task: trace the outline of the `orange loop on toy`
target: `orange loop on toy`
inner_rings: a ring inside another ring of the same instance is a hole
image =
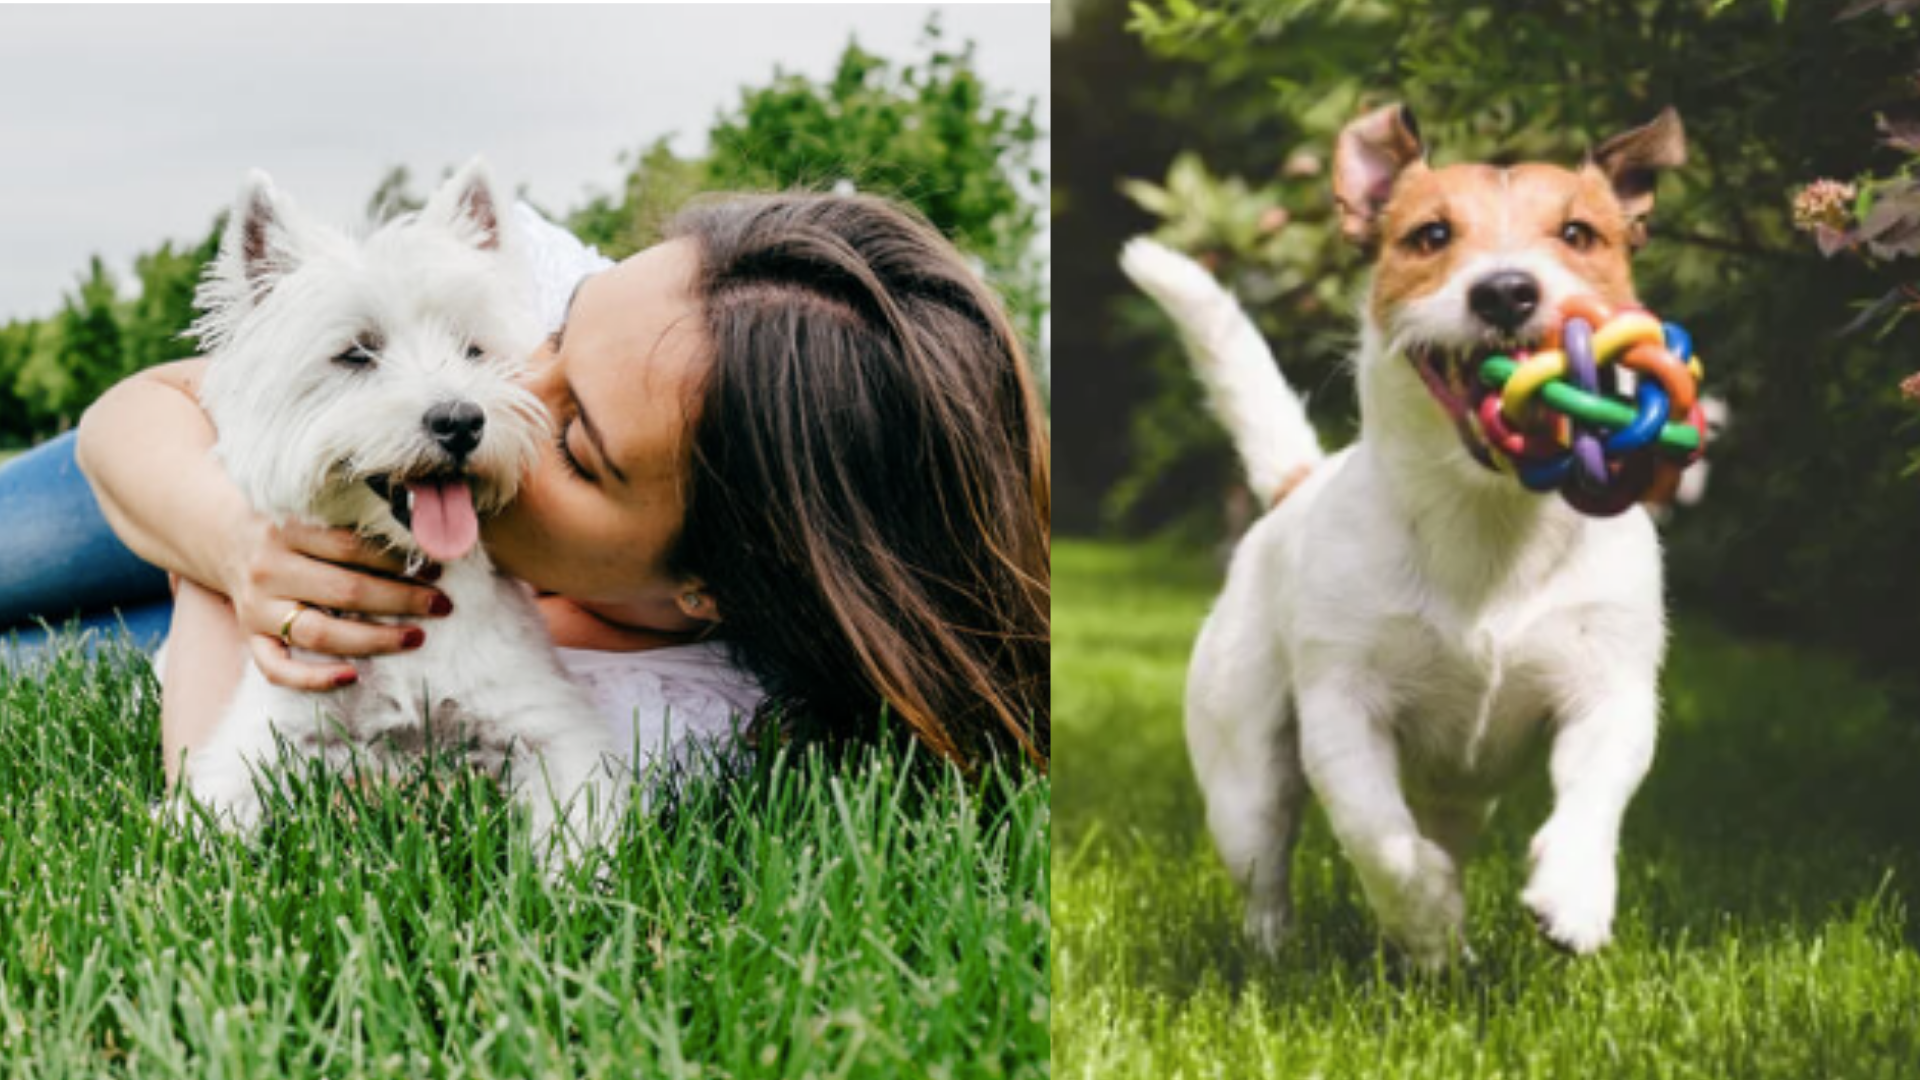
[[[1583,295],[1572,297],[1563,303],[1560,308],[1561,321],[1548,328],[1539,347],[1540,351],[1559,350],[1562,346],[1562,327],[1569,318],[1579,318],[1584,320],[1597,330],[1615,315],[1614,310],[1596,297]]]
[[[1678,414],[1689,413],[1695,403],[1696,384],[1687,369],[1662,345],[1640,342],[1629,349],[1617,362],[1622,366],[1657,379],[1668,394],[1672,412]]]

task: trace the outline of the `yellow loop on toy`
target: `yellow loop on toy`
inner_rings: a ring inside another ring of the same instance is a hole
[[[1566,355],[1558,349],[1535,353],[1520,364],[1501,390],[1502,410],[1509,421],[1516,423],[1521,422],[1527,402],[1547,382],[1564,376],[1566,372]]]
[[[1659,345],[1664,343],[1664,332],[1659,320],[1644,312],[1621,312],[1604,326],[1594,326],[1593,345],[1596,365],[1604,365],[1632,346],[1645,343]]]
[[[1694,378],[1696,382],[1704,381],[1705,377],[1704,368],[1699,358],[1696,356],[1687,363],[1687,369]]]
[[[1696,392],[1696,383],[1675,357],[1661,345],[1642,343],[1633,346],[1620,360],[1622,366],[1657,379],[1669,395],[1672,415],[1684,416],[1692,409]]]

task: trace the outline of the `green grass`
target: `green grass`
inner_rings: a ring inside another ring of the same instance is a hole
[[[881,750],[837,764],[781,758],[750,777],[692,782],[648,818],[635,815],[604,874],[583,867],[556,887],[532,860],[524,825],[487,780],[441,769],[374,792],[295,772],[281,784],[290,809],[252,841],[158,825],[151,810],[162,793],[154,688],[144,662],[122,655],[87,665],[68,656],[31,679],[0,664],[0,1076],[762,1077],[1046,1076],[1049,1041],[1048,781],[993,773],[978,786]]]
[[[1180,697],[1190,642],[1219,582],[1210,560],[1168,550],[1063,543],[1056,546],[1054,1066],[1059,1077],[1495,1077],[1904,1078],[1920,1076],[1920,930],[1908,910],[1920,882],[1920,723],[1908,697],[1858,679],[1844,663],[1781,646],[1740,640],[1692,618],[1679,619],[1666,679],[1662,749],[1625,826],[1617,941],[1597,958],[1569,959],[1540,942],[1519,905],[1527,839],[1549,803],[1543,776],[1504,804],[1468,878],[1475,964],[1429,980],[1410,975],[1378,942],[1356,880],[1316,810],[1295,863],[1299,932],[1278,961],[1257,961],[1238,942],[1238,900],[1211,850],[1180,732]]]

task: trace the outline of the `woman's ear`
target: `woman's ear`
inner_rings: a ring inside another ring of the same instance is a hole
[[[717,624],[723,620],[717,604],[703,582],[695,581],[687,581],[682,584],[675,603],[683,615],[690,619],[697,621]]]

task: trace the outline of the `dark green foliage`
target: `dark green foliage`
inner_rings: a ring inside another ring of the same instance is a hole
[[[1829,5],[1700,0],[1518,5],[1452,0],[1262,0],[1214,5],[1078,3],[1074,35],[1111,40],[1124,23],[1138,42],[1122,70],[1057,65],[1063,110],[1103,93],[1124,103],[1125,120],[1105,119],[1158,157],[1107,162],[1125,170],[1096,172],[1063,154],[1062,258],[1111,259],[1127,234],[1159,227],[1206,259],[1247,298],[1293,381],[1313,393],[1316,416],[1333,442],[1348,432],[1353,407],[1339,366],[1365,260],[1326,235],[1331,207],[1324,170],[1337,129],[1368,103],[1399,99],[1414,105],[1437,163],[1497,157],[1578,162],[1587,148],[1673,104],[1685,118],[1692,160],[1661,182],[1650,244],[1637,263],[1641,295],[1653,309],[1691,329],[1707,363],[1709,391],[1731,403],[1733,426],[1710,453],[1715,468],[1705,504],[1680,514],[1669,531],[1673,590],[1744,624],[1829,640],[1894,661],[1920,628],[1920,576],[1907,553],[1920,533],[1920,495],[1909,475],[1920,433],[1897,388],[1920,353],[1920,329],[1910,320],[1883,337],[1841,334],[1862,301],[1886,294],[1887,282],[1854,260],[1826,260],[1792,229],[1790,192],[1815,176],[1850,177],[1906,164],[1907,155],[1874,147],[1875,111],[1910,108],[1919,53],[1910,16],[1836,20]],[[1063,518],[1071,528],[1154,528],[1176,520],[1217,522],[1221,493],[1235,481],[1230,454],[1214,425],[1183,420],[1201,404],[1166,325],[1111,273],[1080,279],[1064,264],[1059,286],[1084,338],[1058,347],[1067,386],[1102,386],[1099,415],[1135,418],[1135,438],[1075,463],[1081,443],[1062,439]],[[1288,211],[1276,234],[1302,233],[1291,249],[1235,223],[1231,205],[1202,216],[1184,199],[1152,216],[1126,209],[1078,221],[1080,202],[1123,180],[1166,177],[1176,149],[1192,150],[1205,165],[1199,188],[1231,204],[1226,180],[1245,177],[1243,200],[1266,200]],[[1055,126],[1070,133],[1082,117],[1070,111]]]
[[[634,813],[609,863],[578,867],[554,885],[532,855],[524,822],[488,779],[440,766],[388,785],[355,788],[297,763],[268,786],[273,818],[254,841],[172,826],[153,812],[162,796],[156,686],[143,658],[113,649],[95,663],[69,652],[27,674],[0,661],[0,1076],[555,1076],[746,1077],[1045,1076],[1049,1050],[1049,781],[990,769],[976,785],[908,753],[879,748],[829,764],[817,755],[772,758],[749,777],[688,779],[650,814]]]
[[[1011,103],[985,86],[973,70],[972,46],[945,48],[937,19],[929,23],[923,44],[928,54],[917,63],[898,66],[850,42],[830,80],[818,85],[796,75],[777,75],[768,87],[747,89],[733,115],[723,117],[710,132],[709,185],[716,189],[831,188],[840,183],[911,202],[964,251],[980,259],[991,281],[1010,304],[1028,343],[1037,341],[1044,302],[1040,253],[1034,248],[1042,222],[1036,199],[1047,179],[1034,151],[1040,132],[1035,102]]]

